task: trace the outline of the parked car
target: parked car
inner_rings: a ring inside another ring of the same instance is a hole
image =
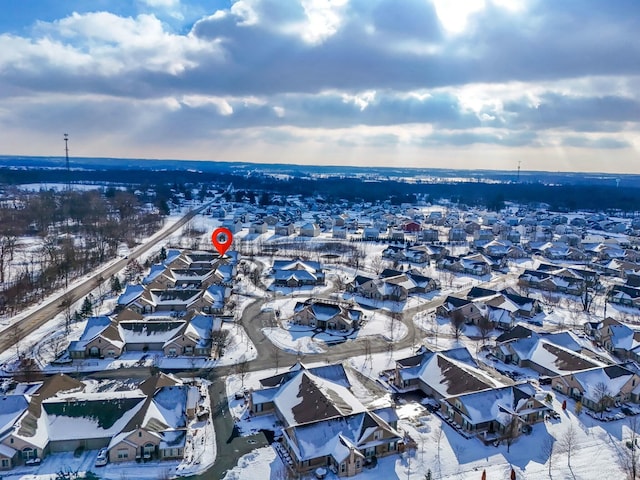
[[[96,467],[105,466],[108,462],[108,452],[107,448],[103,448],[99,450],[99,451],[94,464]]]
[[[441,408],[441,404],[437,401],[433,399],[427,398],[429,399],[424,400],[423,403],[425,407],[429,412],[433,413],[440,409]]]

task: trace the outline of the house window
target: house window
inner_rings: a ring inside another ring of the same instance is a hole
[[[145,458],[150,458],[154,451],[155,447],[153,444],[149,443],[148,443],[144,445],[143,450],[143,454]]]
[[[28,460],[32,458],[36,458],[37,456],[37,450],[33,449],[29,447],[25,447],[22,451],[22,456],[23,460]]]
[[[7,468],[11,465],[9,465],[9,460],[7,459],[2,459],[2,460],[1,464],[2,468]]]
[[[193,352],[193,346],[186,346],[185,349],[185,353],[188,354],[192,354]]]
[[[174,347],[170,347],[172,348],[169,348],[168,352],[169,356],[175,356],[176,354],[176,348]]]
[[[346,471],[346,463],[344,462],[340,464],[340,469],[341,473],[345,473]]]
[[[381,438],[382,434],[382,432],[380,431],[375,431],[374,434],[374,440],[379,440]]]
[[[120,459],[126,459],[129,457],[129,453],[128,449],[118,449],[117,454],[117,458]]]
[[[115,355],[115,351],[113,349],[109,349],[108,351],[107,349],[107,356],[110,357],[114,357]]]
[[[138,431],[138,436],[139,438],[142,437],[142,432],[140,431]]]
[[[355,463],[356,470],[359,470],[361,467],[361,463],[359,459],[357,460],[356,461],[356,465]]]
[[[395,441],[390,443],[389,442],[389,446],[388,451],[395,451],[397,446]]]

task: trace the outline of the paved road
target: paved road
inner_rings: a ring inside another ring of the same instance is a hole
[[[90,277],[80,285],[69,290],[66,295],[69,300],[73,303],[85,297],[101,283],[124,268],[131,259],[137,258],[152,248],[184,225],[195,216],[211,204],[208,203],[191,211],[169,228],[154,235],[147,242],[133,250],[129,256],[118,261],[106,269]],[[60,297],[50,301],[34,312],[21,320],[0,331],[0,351],[5,351],[15,345],[64,310]]]

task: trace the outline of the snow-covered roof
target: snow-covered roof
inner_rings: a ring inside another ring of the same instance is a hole
[[[156,279],[162,275],[168,268],[163,264],[153,264],[150,268],[148,275],[140,282],[144,285],[147,285],[151,283]]]
[[[374,413],[370,412],[363,412],[344,417],[340,417],[294,427],[287,429],[287,433],[293,440],[292,445],[298,458],[302,461],[331,455],[338,463],[343,461],[349,455],[351,448],[357,456],[361,456],[357,449],[364,444],[364,440],[372,430],[383,429],[400,439],[400,434]],[[392,440],[388,437],[382,440],[386,443]]]
[[[178,448],[184,448],[186,444],[187,433],[185,428],[180,430],[173,430],[160,432],[161,440],[159,445],[159,449]]]
[[[169,386],[161,387],[155,394],[146,412],[142,425],[149,429],[156,431],[161,431],[168,428],[173,429],[185,428],[186,424],[186,409],[188,390],[188,386],[178,385],[180,386]]]
[[[491,389],[462,395],[455,398],[463,405],[467,418],[470,423],[475,425],[495,420],[500,421],[503,425],[508,424],[511,419],[511,415],[517,412],[532,395],[529,391],[520,389],[519,386],[506,386],[506,387]],[[504,416],[505,412],[508,416]]]
[[[139,390],[132,395],[120,395],[112,396],[104,393],[79,395],[75,398],[56,398],[43,402],[43,408],[46,413],[48,440],[53,441],[111,437],[122,430],[133,416],[143,407],[145,397]]]
[[[614,397],[618,395],[625,384],[634,377],[634,373],[619,365],[610,365],[612,366],[601,367],[574,373],[573,378],[583,387],[583,396],[597,403],[600,395],[604,393],[600,389],[605,385],[608,396]]]
[[[467,363],[442,354],[436,351],[434,354],[426,358],[420,367],[418,375],[419,379],[444,398],[469,392],[477,391],[500,386],[499,383],[487,375],[480,369],[472,366]]]
[[[87,321],[85,328],[79,340],[79,341],[84,342],[89,341],[104,331],[112,322],[110,318],[106,316],[101,316],[97,317],[90,317]]]
[[[365,406],[353,395],[349,389],[339,384],[331,382],[321,377],[314,375],[306,370],[301,370],[287,382],[281,386],[279,392],[275,395],[274,400],[276,407],[282,416],[287,426],[303,424],[365,411]]]
[[[28,401],[25,395],[9,395],[0,397],[0,439],[6,431],[14,426],[16,422],[28,408]]]
[[[161,342],[163,343],[174,338],[178,331],[185,325],[185,321],[181,320],[174,321],[145,321],[141,322],[135,321],[123,321],[118,325],[125,343],[143,343],[152,342],[157,343]]]
[[[145,289],[144,285],[136,284],[128,284],[123,293],[119,297],[117,301],[118,305],[128,305],[136,300],[144,293]]]

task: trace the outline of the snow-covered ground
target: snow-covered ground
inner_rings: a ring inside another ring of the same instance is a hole
[[[263,312],[275,312],[279,312],[278,326],[270,326],[262,329],[263,333],[269,338],[271,342],[279,348],[290,353],[310,354],[326,352],[329,344],[368,337],[381,337],[390,341],[397,341],[407,336],[407,328],[402,322],[394,320],[384,309],[364,312],[364,324],[359,330],[342,332],[330,330],[319,332],[312,327],[296,324],[287,320],[292,317],[296,303],[304,299],[292,297],[293,298],[279,298],[266,302],[262,308]],[[386,302],[390,304],[394,302]]]

